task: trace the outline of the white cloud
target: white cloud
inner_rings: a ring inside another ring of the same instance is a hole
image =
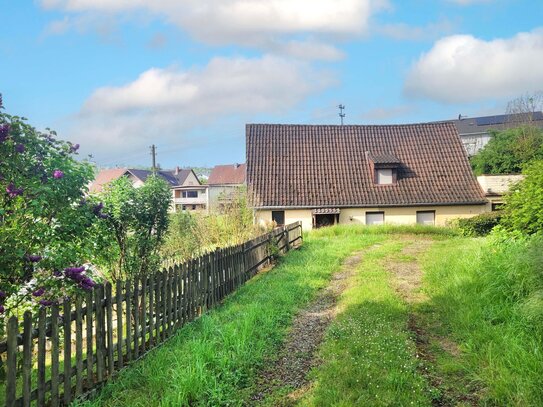
[[[199,142],[186,136],[192,129],[208,125],[226,115],[240,118],[240,132],[243,132],[242,123],[259,114],[271,115],[286,111],[302,102],[307,97],[332,85],[335,81],[330,73],[315,70],[304,62],[294,62],[274,56],[265,56],[261,58],[214,58],[206,67],[183,70],[176,68],[152,68],[142,73],[136,80],[122,86],[104,87],[96,90],[84,104],[80,112],[75,118],[70,133],[85,147],[83,152],[92,152],[101,160],[143,150],[148,144],[193,144]]]
[[[456,103],[480,101],[495,98],[509,98],[540,88],[543,81],[543,70],[538,68],[543,60],[543,29],[537,29],[531,32],[521,33],[509,39],[482,40],[469,35],[458,35],[446,37],[436,42],[431,50],[421,56],[419,60],[413,65],[404,85],[404,92],[410,96],[431,99],[447,103]]]
[[[58,9],[78,15],[113,16],[111,15],[155,16],[171,23],[186,31],[197,40],[214,45],[233,44],[261,48],[268,50],[267,46],[281,41],[287,44],[284,49],[289,51],[296,45],[298,53],[300,46],[297,42],[288,44],[296,36],[347,37],[357,36],[367,31],[370,17],[378,11],[388,7],[388,0],[156,0],[152,1],[140,0],[41,0],[42,6],[49,9]],[[326,50],[325,59],[330,57],[330,50]],[[307,49],[306,39],[300,43]]]

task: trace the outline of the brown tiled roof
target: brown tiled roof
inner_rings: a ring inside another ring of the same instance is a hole
[[[229,165],[218,165],[214,167],[209,177],[208,182],[209,185],[215,185],[238,184],[244,184],[246,177],[246,164],[231,164]]]
[[[127,172],[127,168],[116,168],[112,169],[104,169],[99,172],[96,177],[94,181],[90,184],[89,191],[91,193],[96,193],[101,192],[106,184],[122,176]]]
[[[481,204],[485,202],[485,197],[469,165],[466,153],[453,123],[430,123],[426,124],[370,126],[281,125],[251,124],[246,126],[247,172],[247,182],[257,207],[353,207],[463,204]],[[392,155],[400,160],[397,182],[391,185],[375,185],[371,167],[366,152],[374,156]]]

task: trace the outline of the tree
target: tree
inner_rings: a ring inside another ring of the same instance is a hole
[[[522,127],[522,126],[531,125],[534,120],[534,113],[543,110],[543,91],[539,91],[531,94],[529,93],[510,101],[507,106],[506,113],[508,116],[508,121]]]
[[[55,131],[40,132],[26,122],[25,118],[9,115],[0,111],[0,312],[4,311],[4,303],[9,296],[15,297],[15,303],[31,298],[45,306],[79,288],[90,289],[94,284],[84,263],[92,250],[91,230],[93,224],[99,220],[99,216],[84,198],[86,186],[93,177],[93,166],[88,162],[75,159],[79,145],[56,139]],[[0,109],[3,102],[0,96]]]
[[[471,158],[471,163],[474,170],[477,175],[484,174],[497,174],[520,173],[524,165],[532,160],[543,159],[543,130],[532,126],[523,126],[516,128],[492,132],[492,138],[484,148],[477,154]]]
[[[107,269],[109,276],[112,280],[124,279],[130,277],[144,275],[155,270],[160,263],[159,250],[164,240],[164,236],[168,227],[168,211],[171,201],[171,191],[168,184],[163,180],[155,176],[147,177],[145,184],[139,188],[134,188],[128,177],[122,177],[110,183],[104,192],[97,197],[102,201],[99,205],[105,216],[105,223],[97,225],[95,232],[97,245],[100,249],[97,253],[96,262]],[[113,240],[116,244],[110,245]]]
[[[502,222],[507,229],[517,231],[526,234],[534,234],[543,232],[543,160],[538,160],[527,165],[524,171],[525,176],[524,180],[514,186],[506,197],[505,215]]]

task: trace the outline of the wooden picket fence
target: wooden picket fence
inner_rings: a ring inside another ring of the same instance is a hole
[[[0,343],[0,354],[5,362],[5,406],[68,405],[73,399],[86,397],[102,385],[118,371],[166,340],[179,328],[195,319],[208,309],[215,307],[220,301],[252,277],[278,253],[284,253],[302,243],[301,223],[297,222],[274,230],[241,245],[220,249],[146,277],[114,284],[98,285],[83,297],[65,301],[60,305],[40,309],[37,316],[26,311],[21,326],[16,316],[9,318],[7,325],[7,339]]]

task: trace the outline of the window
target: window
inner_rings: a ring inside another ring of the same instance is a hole
[[[196,210],[196,205],[192,205],[192,210]]]
[[[182,197],[185,198],[197,198],[198,196],[198,191],[194,190],[189,190],[187,191],[183,191],[182,193]]]
[[[383,225],[384,223],[384,212],[366,212],[366,225]]]
[[[435,211],[417,211],[416,214],[416,218],[417,224],[428,225],[435,225]]]
[[[491,210],[494,211],[498,211],[503,209],[504,205],[503,203],[492,203],[491,206]]]
[[[381,169],[376,169],[376,183],[380,185],[386,185],[393,184],[393,169],[387,168],[389,169],[385,169],[379,168]]]
[[[272,221],[276,223],[278,225],[284,225],[285,223],[285,212],[283,211],[272,211]]]
[[[186,209],[186,205],[182,205],[182,210],[185,211]]]

